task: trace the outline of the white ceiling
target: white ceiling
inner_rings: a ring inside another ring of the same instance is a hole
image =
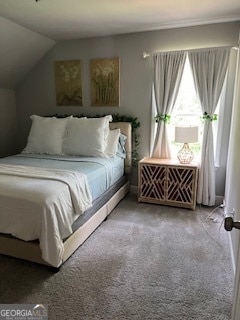
[[[119,34],[162,29],[167,28],[223,22],[240,20],[240,0],[37,0],[0,0],[0,16],[8,19],[39,34],[56,41]]]
[[[138,32],[197,25],[222,22],[240,21],[240,0],[37,0],[0,0],[0,88],[14,89],[46,53],[59,41]]]

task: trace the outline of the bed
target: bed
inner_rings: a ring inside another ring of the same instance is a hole
[[[111,122],[111,115],[107,116],[89,119],[85,118],[78,119],[71,116],[63,118],[31,116],[32,124],[25,149],[19,154],[0,159],[0,254],[7,255],[42,264],[58,269],[107,217],[115,207],[126,195],[129,191],[129,175],[131,171],[131,135],[132,131],[131,124],[127,122]]]

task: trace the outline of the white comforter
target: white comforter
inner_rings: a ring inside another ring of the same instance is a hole
[[[0,232],[7,233],[19,238],[27,241],[39,239],[43,259],[52,265],[57,267],[61,264],[63,255],[63,239],[72,233],[72,224],[77,217],[92,205],[92,199],[89,190],[88,182],[84,173],[54,169],[47,169],[35,167],[8,165],[0,165],[0,228]]]

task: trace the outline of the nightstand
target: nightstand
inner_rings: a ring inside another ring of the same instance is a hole
[[[177,160],[167,159],[144,158],[139,162],[138,173],[138,201],[179,207],[189,208],[195,211],[196,203],[197,180],[198,172],[198,164],[194,163],[186,164],[180,164]]]

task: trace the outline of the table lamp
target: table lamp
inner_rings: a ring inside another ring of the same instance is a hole
[[[183,145],[180,151],[178,152],[177,157],[180,163],[183,164],[190,164],[194,157],[194,155],[192,151],[189,147],[188,143],[193,143],[198,141],[198,127],[196,126],[178,126],[180,127],[175,127],[175,142],[182,143],[183,143]]]

